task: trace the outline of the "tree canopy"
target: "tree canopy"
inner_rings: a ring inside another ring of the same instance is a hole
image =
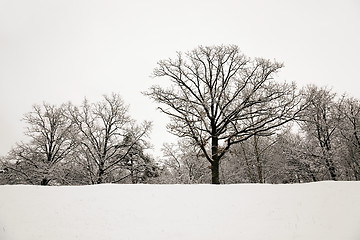
[[[296,114],[300,112],[303,107],[301,100],[298,96],[295,84],[282,83],[274,80],[276,74],[284,65],[280,63],[260,58],[251,59],[242,54],[236,45],[226,45],[205,47],[201,46],[184,54],[178,53],[176,58],[158,61],[158,66],[154,71],[154,77],[167,77],[172,84],[168,89],[154,84],[146,94],[160,104],[160,110],[171,118],[171,122],[167,128],[174,134],[180,137],[191,138],[197,146],[201,149],[207,160],[211,163],[213,183],[219,183],[219,162],[232,145],[242,142],[255,135],[269,135],[278,127],[295,118]]]

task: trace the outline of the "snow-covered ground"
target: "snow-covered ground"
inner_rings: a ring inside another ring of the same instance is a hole
[[[63,187],[19,186],[0,186],[0,240],[123,240],[142,239],[171,240],[175,239],[196,240],[232,239],[237,240],[289,240],[293,239],[312,240],[360,240],[360,182],[320,182],[320,183],[286,185],[257,185],[253,184],[215,186],[211,185],[107,185]]]

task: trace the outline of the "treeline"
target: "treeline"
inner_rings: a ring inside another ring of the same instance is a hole
[[[101,102],[89,103],[86,99],[80,107],[69,104],[58,106],[46,104],[34,106],[33,111],[25,115],[24,119],[28,125],[26,133],[30,141],[18,143],[1,162],[0,180],[2,184],[74,185],[108,183],[254,183],[296,183],[329,180],[360,180],[360,100],[344,95],[337,95],[329,89],[312,85],[298,89],[294,83],[279,82],[274,78],[284,64],[260,58],[251,59],[242,54],[237,46],[221,46],[199,47],[184,54],[180,53],[173,59],[162,60],[154,70],[154,77],[166,77],[171,83],[170,87],[153,86],[145,94],[159,103],[159,110],[170,117],[169,131],[179,137],[178,144],[164,144],[162,159],[155,159],[147,153],[151,142],[149,138],[152,123],[144,122],[138,125],[128,114],[128,108],[118,94],[106,95]]]
[[[86,100],[79,106],[68,104],[57,106],[45,103],[41,105],[35,105],[32,112],[25,115],[24,119],[28,126],[25,134],[29,137],[29,141],[18,143],[2,161],[3,166],[2,183],[13,184],[72,185],[111,183],[139,183],[146,182],[148,178],[158,176],[158,170],[154,161],[145,151],[149,146],[147,138],[151,128],[151,122],[144,122],[139,125],[128,115],[128,108],[117,93],[110,96],[104,96],[103,100],[92,104]]]
[[[360,100],[343,95],[339,97],[329,89],[310,85],[301,90],[303,98],[310,103],[297,118],[268,135],[255,135],[243,142],[236,144],[230,148],[226,156],[222,161],[220,167],[220,181],[227,184],[240,183],[298,183],[329,180],[354,181],[360,180]],[[191,141],[182,140],[175,144],[164,144],[164,155],[166,166],[171,170],[171,183],[207,183],[211,182],[210,166],[201,152]]]

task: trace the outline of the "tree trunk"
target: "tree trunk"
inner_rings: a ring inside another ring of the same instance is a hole
[[[325,144],[325,148],[323,148],[323,153],[325,160],[325,162],[329,172],[331,180],[336,181],[337,179],[336,171],[332,157],[330,143],[326,141]]]
[[[337,179],[336,171],[334,165],[333,161],[326,156],[325,157],[326,165],[327,165],[331,179],[331,180],[336,181]]]
[[[102,171],[100,171],[98,175],[98,176],[96,184],[101,184],[103,182],[102,175]]]
[[[318,181],[316,177],[312,172],[311,175],[310,175],[312,179],[313,182],[317,182]]]
[[[97,184],[99,184],[103,183],[104,168],[104,164],[102,161],[99,166],[98,178],[97,179]]]
[[[262,163],[260,157],[260,155],[258,147],[258,140],[256,134],[254,136],[254,148],[256,159],[256,163],[257,161],[256,165],[258,174],[258,183],[264,183],[262,172]]]
[[[211,166],[212,174],[212,184],[220,184],[219,173],[219,161],[217,160],[218,161],[213,161]]]
[[[45,177],[41,180],[40,185],[45,186],[47,186],[49,183],[51,179],[48,179]]]
[[[249,160],[246,153],[245,149],[243,145],[243,141],[242,143],[240,143],[241,148],[242,148],[244,158],[246,165],[246,166],[248,177],[249,178],[251,183],[255,183],[256,181],[256,180],[253,174],[253,168],[251,168],[249,164]]]
[[[132,184],[136,184],[137,182],[137,178],[136,180],[135,176],[134,172],[135,174],[134,167],[133,157],[134,156],[130,155],[130,165],[131,163],[130,170],[130,175]]]
[[[212,140],[212,161],[211,165],[212,175],[212,184],[220,184],[220,180],[219,175],[220,177],[219,170],[219,162],[218,147],[218,137],[213,135]]]
[[[354,173],[355,181],[359,181],[360,179],[360,175],[358,171],[354,170]]]

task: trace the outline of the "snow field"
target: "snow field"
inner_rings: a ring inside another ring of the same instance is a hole
[[[360,240],[360,182],[320,182],[318,183],[285,185],[249,184],[215,186],[211,185],[110,185],[45,187],[37,186],[0,186],[0,240],[111,240],[166,239],[203,240],[231,239],[238,240],[301,240],[319,239],[336,240]]]

